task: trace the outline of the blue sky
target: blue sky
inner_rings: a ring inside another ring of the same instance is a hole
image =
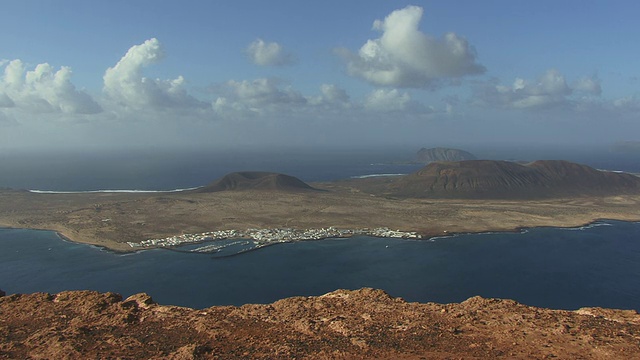
[[[173,146],[177,147],[290,146],[334,146],[338,144],[463,145],[467,143],[604,144],[624,140],[640,140],[640,48],[636,39],[640,33],[634,17],[640,8],[636,1],[329,1],[317,2],[287,1],[38,1],[2,2],[4,16],[0,31],[0,149],[96,148]]]

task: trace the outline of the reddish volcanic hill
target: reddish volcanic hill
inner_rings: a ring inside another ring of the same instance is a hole
[[[288,298],[267,305],[221,306],[200,310],[155,304],[146,294],[135,295],[123,300],[119,294],[78,291],[49,294],[13,295],[0,297],[0,358],[15,359],[494,359],[640,359],[640,317],[635,311],[586,308],[575,311],[551,310],[522,305],[510,300],[474,298],[455,304],[408,303],[399,298],[394,298],[379,290],[362,289],[354,291],[338,290],[322,296]]]
[[[208,185],[196,190],[196,192],[213,192],[233,190],[260,190],[283,191],[306,191],[315,189],[299,179],[295,177],[283,174],[267,172],[235,172],[226,175],[220,179]]]
[[[421,198],[508,198],[520,199],[574,196],[595,196],[640,193],[640,178],[635,175],[596,170],[588,166],[565,161],[555,160],[537,161],[527,164],[504,161],[474,160],[454,162],[433,162],[415,173],[395,179],[385,185],[387,194],[400,197]]]

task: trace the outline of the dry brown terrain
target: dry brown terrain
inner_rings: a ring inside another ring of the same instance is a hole
[[[0,296],[0,358],[57,358],[246,359],[348,359],[371,358],[404,359],[500,358],[517,359],[568,358],[591,359],[621,359],[640,358],[640,316],[634,311],[583,309],[571,312],[530,307],[508,300],[473,298],[459,304],[405,303],[378,290],[364,289],[356,291],[337,291],[318,297],[284,299],[272,304],[216,307],[200,310],[154,304],[146,294],[136,295],[123,301],[119,295],[84,291],[64,293]],[[126,242],[217,230],[260,228],[318,228],[332,226],[352,229],[385,227],[435,236],[466,232],[502,231],[541,226],[574,227],[599,219],[640,220],[640,194],[634,191],[637,180],[631,179],[632,186],[621,186],[622,195],[603,194],[589,180],[581,188],[589,193],[567,198],[550,197],[524,200],[460,199],[458,190],[481,189],[503,183],[514,189],[524,185],[526,191],[536,188],[518,177],[502,177],[497,181],[483,173],[471,180],[457,176],[453,182],[449,168],[433,176],[437,184],[446,179],[454,199],[432,199],[415,195],[424,190],[424,179],[407,177],[415,188],[407,197],[392,191],[406,179],[370,179],[311,184],[316,190],[305,189],[297,180],[276,176],[232,176],[200,190],[174,193],[100,193],[46,194],[9,190],[0,190],[0,226],[54,230],[75,241],[94,244],[121,251],[132,251]]]
[[[576,311],[549,310],[522,305],[510,300],[487,299],[475,297],[459,304],[407,303],[378,290],[362,289],[354,291],[339,290],[319,297],[301,297],[284,299],[268,305],[221,306],[200,310],[155,304],[144,294],[135,295],[123,301],[118,294],[79,291],[50,294],[15,295],[0,297],[0,358],[23,359],[106,359],[426,359],[640,359],[640,315],[634,311],[611,310],[587,308]]]
[[[508,161],[482,160],[433,162],[411,174],[383,179],[375,178],[360,180],[358,186],[367,192],[379,195],[383,194],[400,198],[449,199],[486,199],[531,200],[570,197],[597,197],[628,194],[636,195],[640,193],[640,178],[631,174],[605,171],[601,171],[585,165],[559,160],[540,160],[525,164]]]
[[[141,194],[106,193],[62,194],[42,194],[19,191],[0,191],[0,226],[55,230],[74,241],[99,245],[116,250],[130,251],[127,241],[137,242],[151,238],[161,238],[184,233],[198,233],[211,230],[285,227],[302,229],[332,226],[344,228],[363,228],[386,227],[407,231],[416,231],[428,235],[440,235],[461,232],[504,231],[525,227],[548,226],[570,227],[582,225],[598,219],[640,220],[640,195],[536,200],[494,200],[398,199],[366,194],[349,181],[311,185],[328,191],[293,192],[257,190],[237,191],[224,191],[209,193],[163,193]]]

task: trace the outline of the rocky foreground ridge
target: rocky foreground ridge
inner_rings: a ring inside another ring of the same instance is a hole
[[[640,315],[634,311],[585,308],[575,311],[550,310],[522,305],[510,300],[471,298],[459,304],[409,303],[375,289],[361,289],[354,291],[338,290],[319,297],[297,297],[285,299],[267,305],[221,306],[200,310],[155,304],[148,295],[138,294],[123,300],[119,294],[84,291],[70,291],[53,295],[41,293],[0,297],[0,358],[58,358],[233,359],[237,358],[256,359],[351,359],[374,358],[402,359],[569,358],[592,359],[628,359],[640,357]]]

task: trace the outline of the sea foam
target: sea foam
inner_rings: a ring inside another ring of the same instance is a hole
[[[167,193],[180,192],[198,189],[199,187],[193,187],[191,188],[178,189],[168,190],[99,190],[77,191],[61,191],[39,190],[28,190],[32,193],[49,194],[69,194],[92,193]]]

